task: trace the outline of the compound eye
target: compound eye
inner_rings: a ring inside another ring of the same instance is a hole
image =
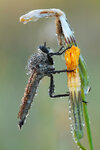
[[[44,46],[41,46],[40,44],[39,49],[42,50]]]
[[[49,53],[49,51],[47,47],[45,46],[39,46],[39,49],[43,52],[47,54]]]

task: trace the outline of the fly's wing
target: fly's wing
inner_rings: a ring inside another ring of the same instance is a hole
[[[19,127],[21,128],[24,123],[25,120],[27,116],[29,110],[33,101],[34,96],[35,96],[38,85],[41,79],[41,76],[37,74],[37,72],[35,69],[31,74],[27,85],[24,93],[24,97],[22,99],[22,103],[18,114],[19,122]]]
[[[71,130],[73,137],[74,138],[78,140],[79,141],[83,136],[83,109],[82,105],[81,92],[79,91],[72,91],[70,92],[69,103],[69,118],[71,121]]]

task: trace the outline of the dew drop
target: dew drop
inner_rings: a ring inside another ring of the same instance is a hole
[[[84,121],[82,125],[83,125],[84,128],[85,125]]]
[[[70,124],[71,129],[72,128],[72,124]]]
[[[70,115],[69,118],[70,121],[72,119]]]
[[[79,147],[81,146],[78,146],[79,150],[83,150]]]
[[[36,92],[35,96],[39,95],[37,94]]]
[[[73,133],[72,129],[71,131],[70,131],[72,135]]]
[[[77,140],[73,137],[74,142],[77,143]]]

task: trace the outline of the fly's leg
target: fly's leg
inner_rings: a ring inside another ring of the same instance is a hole
[[[49,75],[50,77],[50,85],[49,92],[49,96],[53,98],[60,97],[62,97],[69,96],[69,92],[68,92],[65,94],[53,95],[54,93],[54,86],[55,88],[53,76],[52,74],[60,73],[67,72],[74,72],[74,70],[51,70],[53,71],[48,71],[48,74],[51,74]],[[89,102],[82,100],[83,103],[87,104]]]
[[[68,49],[72,47],[65,48],[63,51],[62,49],[65,47],[62,46],[58,51],[59,52],[51,53],[47,54],[50,56],[59,55],[61,55]],[[61,51],[62,51],[62,52],[61,53]]]
[[[48,72],[46,73],[51,74],[61,73],[68,72],[74,72],[74,70],[69,70],[66,69],[62,70],[48,70]]]
[[[49,75],[50,79],[50,83],[49,92],[49,96],[52,98],[62,97],[69,96],[69,92],[65,93],[67,94],[62,94],[54,95],[54,87],[55,89],[54,79],[52,74]]]

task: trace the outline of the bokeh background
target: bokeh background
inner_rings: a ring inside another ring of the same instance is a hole
[[[88,71],[90,78],[90,84],[92,89],[87,98],[88,104],[88,110],[91,122],[91,126],[93,138],[94,149],[99,150],[100,148],[100,92],[99,93],[100,87],[100,0],[83,0],[85,1],[77,0],[15,0],[0,0],[0,67],[0,150],[73,150],[78,149],[72,138],[70,131],[70,123],[68,117],[68,98],[58,99],[50,99],[48,95],[49,78],[45,77],[42,81],[40,85],[38,90],[38,94],[35,98],[29,115],[25,124],[21,131],[17,125],[18,122],[17,115],[26,84],[27,84],[28,77],[26,74],[25,66],[27,65],[27,61],[32,53],[36,52],[38,45],[43,44],[44,41],[47,41],[48,46],[52,47],[56,52],[59,47],[57,44],[57,39],[56,39],[54,19],[51,18],[47,20],[46,19],[42,19],[37,22],[24,25],[21,23],[19,23],[19,17],[24,14],[31,10],[41,8],[59,8],[65,12],[72,28],[74,29],[76,38],[82,54],[87,62]],[[55,75],[56,93],[63,93],[67,91],[67,82],[66,73],[59,75]],[[55,65],[57,69],[65,69],[65,63],[62,57],[57,57],[59,58],[55,58]],[[87,146],[88,146],[86,131],[82,143]]]

